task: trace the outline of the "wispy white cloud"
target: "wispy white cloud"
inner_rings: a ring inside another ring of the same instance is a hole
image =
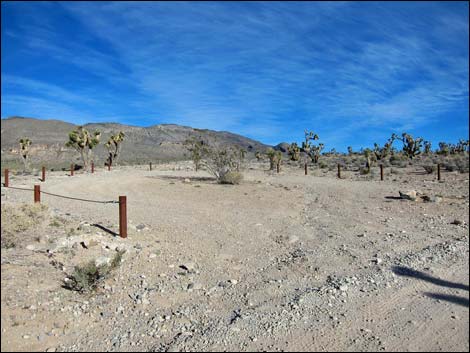
[[[180,123],[196,127],[239,132],[270,143],[283,139],[301,139],[304,127],[321,132],[327,141],[351,139],[361,130],[371,128],[388,132],[404,128],[415,129],[437,121],[454,109],[468,111],[468,5],[436,3],[424,4],[417,3],[303,2],[242,3],[230,2],[171,3],[161,2],[129,2],[65,3],[56,4],[81,34],[68,42],[67,36],[59,33],[53,17],[45,21],[32,19],[20,24],[16,30],[27,33],[22,50],[50,55],[55,61],[76,67],[89,75],[101,77],[98,82],[83,76],[80,93],[70,88],[61,93],[57,87],[38,86],[38,82],[23,82],[26,86],[38,88],[65,99],[61,102],[73,108],[80,103],[95,107],[100,116],[122,116],[123,122],[141,121],[143,116],[159,117],[164,122]],[[17,32],[9,29],[9,36],[18,36]]]

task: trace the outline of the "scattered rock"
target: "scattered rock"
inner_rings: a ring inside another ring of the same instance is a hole
[[[189,262],[184,264],[183,264],[179,266],[181,268],[189,272],[193,272],[196,268],[196,264],[191,262]]]
[[[111,261],[111,258],[103,256],[101,256],[95,259],[95,266],[98,267],[106,265],[109,265]]]
[[[417,196],[417,192],[414,190],[410,190],[405,192],[399,191],[400,197],[401,199],[405,199],[413,201],[416,201]]]

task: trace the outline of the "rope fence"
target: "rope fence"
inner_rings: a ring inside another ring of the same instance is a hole
[[[119,201],[112,200],[108,201],[103,201],[87,199],[67,196],[57,194],[45,191],[40,191],[40,185],[34,185],[34,189],[26,188],[22,188],[10,186],[5,182],[5,187],[9,189],[19,190],[24,191],[34,191],[34,203],[40,203],[40,195],[41,193],[52,196],[67,199],[78,201],[105,204],[119,204],[119,234],[122,239],[127,237],[127,196],[119,196]]]

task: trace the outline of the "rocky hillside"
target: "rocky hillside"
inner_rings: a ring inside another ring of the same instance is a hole
[[[123,144],[121,160],[122,163],[142,163],[184,159],[186,151],[182,143],[190,136],[201,136],[209,141],[215,141],[222,145],[233,145],[246,149],[251,155],[258,151],[262,151],[269,147],[257,141],[229,132],[194,129],[190,127],[168,124],[156,125],[148,127],[141,127],[125,125],[114,123],[92,123],[84,126],[90,131],[98,130],[102,132],[102,141],[106,141],[111,134],[121,131],[125,133],[126,139]],[[33,165],[41,163],[46,163],[51,166],[65,166],[72,161],[78,161],[78,155],[75,151],[65,148],[68,133],[77,126],[58,120],[41,120],[32,118],[13,117],[1,120],[1,154],[2,164],[14,165],[19,162],[18,149],[18,140],[23,137],[29,137],[33,143],[31,152]],[[96,162],[103,165],[107,151],[101,143],[95,150]]]

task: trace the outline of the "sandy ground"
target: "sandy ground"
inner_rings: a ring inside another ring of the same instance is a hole
[[[63,172],[49,173],[41,188],[49,192],[98,200],[116,200],[120,194],[128,197],[129,238],[121,240],[89,224],[99,224],[112,231],[118,231],[118,207],[114,204],[94,204],[42,195],[42,203],[47,205],[51,216],[64,218],[63,230],[47,226],[40,230],[51,234],[46,244],[35,242],[32,235],[24,235],[26,243],[11,249],[2,249],[1,351],[85,351],[89,350],[134,351],[469,351],[469,252],[468,233],[469,205],[469,174],[443,173],[444,182],[437,182],[435,175],[418,173],[411,167],[396,176],[386,171],[386,181],[367,180],[353,172],[343,171],[341,180],[335,177],[335,172],[312,171],[305,177],[301,168],[286,167],[278,174],[265,171],[261,164],[246,171],[244,182],[239,186],[218,185],[204,172],[196,173],[185,163],[171,165],[159,165],[153,172],[141,167],[122,167],[109,172],[100,170],[93,175],[80,173],[71,178]],[[93,294],[82,294],[61,288],[62,281],[75,265],[91,258],[112,254],[114,243],[127,249],[121,266]],[[54,249],[55,244],[72,236],[67,230],[74,227],[73,236],[99,239],[97,246]],[[33,193],[2,188],[2,206],[32,202]],[[438,203],[398,199],[399,191],[415,190],[429,196],[439,195]],[[29,187],[38,182],[37,177],[11,177],[11,186]]]

